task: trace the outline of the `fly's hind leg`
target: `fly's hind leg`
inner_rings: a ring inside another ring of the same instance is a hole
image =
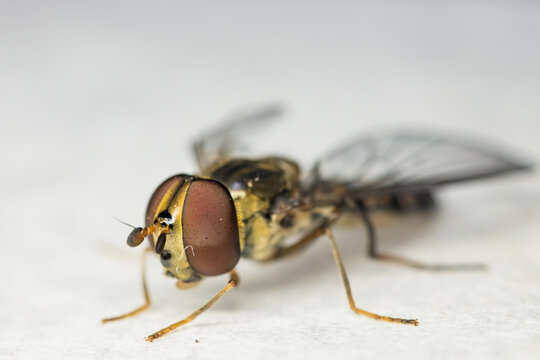
[[[473,264],[475,263],[467,264],[426,264],[402,257],[388,254],[382,254],[378,251],[377,244],[377,236],[375,228],[372,222],[367,209],[362,201],[355,201],[354,205],[358,210],[367,230],[368,240],[368,255],[372,258],[378,260],[392,262],[418,269],[434,271],[468,271],[485,270],[485,264]]]
[[[234,287],[238,286],[239,282],[239,278],[235,270],[230,271],[230,278],[227,285],[219,292],[207,303],[202,307],[197,310],[182,320],[178,322],[172,324],[167,327],[160,330],[152,334],[145,338],[146,341],[152,342],[158,338],[163,336],[173,330],[192,321],[193,320],[202,313],[207,310],[212,306],[227,292]]]
[[[330,240],[335,261],[337,265],[346,291],[348,302],[350,307],[355,313],[367,316],[374,319],[379,320],[384,320],[384,321],[418,326],[418,320],[414,319],[409,319],[397,318],[386,316],[376,314],[356,307],[352,294],[350,286],[348,279],[338,247],[335,239],[332,233],[328,228],[324,231]]]
[[[148,252],[151,252],[151,249],[147,249],[143,252],[141,261],[142,263],[142,282],[145,302],[144,305],[137,308],[132,311],[122,315],[109,318],[102,319],[102,323],[105,323],[122,319],[134,316],[148,309],[151,304],[151,301],[147,285],[146,278],[146,263],[145,259]]]

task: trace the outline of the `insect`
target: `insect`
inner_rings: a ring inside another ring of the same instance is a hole
[[[137,247],[148,237],[150,246],[145,253],[158,253],[166,275],[175,278],[178,289],[189,289],[199,284],[206,277],[229,274],[229,282],[209,302],[185,318],[146,337],[150,342],[191,321],[208,309],[227,292],[240,283],[235,268],[241,257],[262,262],[271,261],[295,254],[323,235],[329,239],[350,307],[355,312],[378,320],[418,326],[418,320],[383,316],[356,307],[339,249],[331,229],[343,214],[354,214],[364,222],[368,237],[368,253],[371,258],[394,262],[417,268],[435,270],[457,270],[479,268],[474,265],[432,265],[378,252],[376,231],[370,216],[375,211],[402,212],[433,209],[434,205],[433,192],[445,185],[531,170],[530,164],[477,140],[443,136],[425,132],[395,132],[357,138],[323,157],[303,176],[297,162],[281,157],[267,157],[255,159],[234,156],[244,132],[281,114],[280,107],[272,106],[233,118],[220,127],[201,136],[194,144],[194,152],[200,170],[197,175],[180,174],[169,177],[153,192],[146,209],[145,226],[134,228],[127,238],[128,246]],[[145,304],[127,314],[102,320],[108,322],[133,316],[147,309],[151,301],[146,283],[144,255],[142,276]],[[292,237],[296,240],[292,244],[285,240]]]

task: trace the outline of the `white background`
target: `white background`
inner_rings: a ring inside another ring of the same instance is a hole
[[[407,358],[534,358],[540,351],[540,191],[537,174],[451,188],[441,193],[441,211],[431,219],[414,216],[381,224],[382,249],[430,262],[479,261],[490,265],[484,273],[429,273],[371,261],[365,257],[365,240],[361,226],[336,230],[358,306],[384,314],[419,318],[420,327],[381,323],[351,313],[326,240],[322,239],[301,256],[264,266],[242,261],[239,266],[241,285],[193,323],[151,344],[143,341],[143,337],[183,317],[205,303],[226,281],[225,277],[206,280],[199,288],[180,293],[164,275],[156,258],[149,265],[149,282],[155,305],[147,312],[129,320],[103,326],[99,319],[129,310],[142,302],[138,262],[139,252],[124,245],[129,229],[112,219],[111,214],[139,226],[148,196],[161,180],[174,173],[196,171],[189,149],[192,138],[238,107],[282,100],[288,107],[288,119],[255,136],[256,148],[293,156],[306,164],[343,139],[375,128],[411,124],[471,133],[508,145],[537,163],[540,158],[540,5],[534,1],[289,1],[267,2],[97,1],[6,1],[0,3],[0,267],[0,358],[8,358],[146,358]]]

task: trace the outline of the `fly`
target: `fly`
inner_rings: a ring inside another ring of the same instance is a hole
[[[478,140],[443,136],[425,132],[395,132],[357,138],[322,158],[303,177],[298,163],[287,158],[269,157],[254,159],[235,156],[242,132],[281,114],[280,107],[269,107],[229,120],[222,126],[200,137],[194,144],[194,152],[199,168],[198,175],[179,174],[169,177],[152,194],[146,209],[145,226],[134,228],[127,238],[127,245],[136,247],[149,237],[149,247],[144,254],[151,252],[158,254],[167,276],[174,278],[179,289],[189,289],[199,284],[206,277],[229,274],[229,282],[208,303],[185,318],[146,337],[150,342],[191,321],[209,308],[227,292],[240,284],[235,268],[241,257],[261,262],[271,261],[287,257],[302,250],[316,239],[324,235],[330,240],[334,258],[344,285],[349,305],[354,312],[379,320],[417,326],[418,320],[379,315],[359,308],[355,304],[339,249],[331,229],[343,214],[355,214],[365,225],[368,237],[368,255],[372,258],[427,270],[459,270],[480,268],[480,265],[466,264],[443,265],[427,264],[378,251],[376,231],[370,216],[375,211],[407,212],[416,210],[429,211],[434,207],[434,192],[444,185],[532,170],[530,164]],[[142,275],[145,304],[125,315],[104,319],[104,323],[133,316],[147,309],[151,302],[146,282],[143,254]],[[298,240],[292,244],[285,241],[292,237]]]

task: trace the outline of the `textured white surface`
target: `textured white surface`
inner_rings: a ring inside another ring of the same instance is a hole
[[[242,261],[239,267],[241,285],[193,323],[152,344],[143,341],[144,336],[185,316],[208,300],[227,280],[223,277],[207,280],[199,288],[180,293],[164,275],[156,258],[150,263],[149,280],[155,306],[136,318],[104,326],[99,319],[129,310],[142,302],[137,251],[123,245],[129,230],[112,219],[110,214],[140,225],[148,195],[161,180],[172,173],[194,171],[187,146],[195,135],[238,106],[282,98],[291,107],[288,119],[262,135],[258,148],[284,152],[308,162],[344,137],[376,127],[411,123],[471,132],[517,147],[537,162],[540,158],[540,66],[540,6],[534,1],[446,3],[434,2],[289,2],[277,3],[99,2],[91,3],[20,1],[0,4],[0,127],[0,222],[2,285],[0,289],[0,359],[61,358],[95,359],[100,358],[328,358],[535,358],[540,351],[540,196],[537,175],[469,185],[442,192],[440,213],[432,218],[410,217],[381,224],[382,249],[426,261],[482,261],[491,267],[484,273],[428,273],[370,261],[364,255],[365,242],[361,227],[340,228],[337,234],[358,306],[384,314],[419,318],[419,328],[383,323],[354,315],[348,308],[327,240],[322,239],[300,256],[264,266]]]

